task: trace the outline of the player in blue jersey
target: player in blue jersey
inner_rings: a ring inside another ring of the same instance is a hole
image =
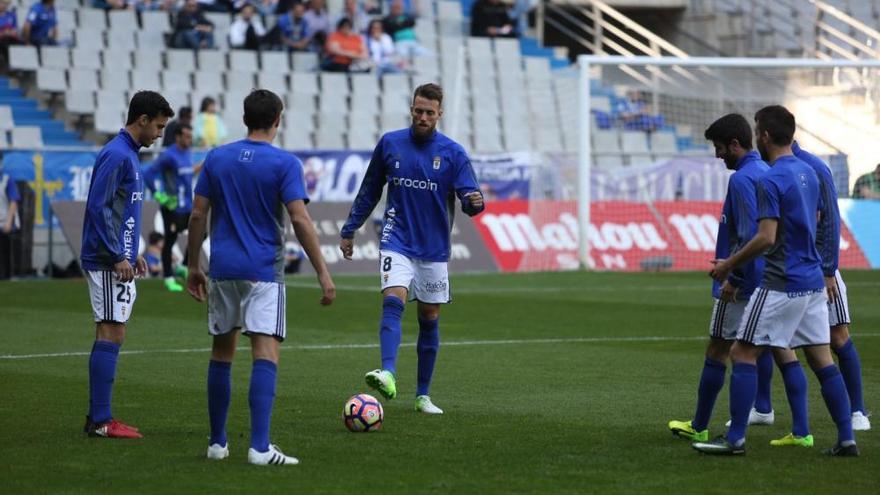
[[[696,441],[708,441],[708,426],[717,396],[724,384],[728,356],[747,303],[758,284],[763,270],[763,259],[757,258],[736,268],[724,281],[713,281],[712,294],[715,300],[709,327],[710,338],[706,348],[705,359],[698,390],[696,411],[691,421],[670,421],[668,425],[673,434]],[[715,121],[704,133],[705,138],[713,143],[716,157],[722,159],[727,168],[735,172],[729,178],[727,193],[723,204],[716,243],[716,259],[723,259],[742,248],[754,235],[757,230],[757,212],[756,187],[758,180],[769,168],[757,152],[752,150],[752,130],[747,120],[741,114],[728,114]]]
[[[285,454],[269,441],[270,420],[275,394],[279,344],[286,336],[286,291],[283,278],[284,260],[284,209],[291,218],[295,234],[315,269],[323,292],[321,304],[329,306],[335,298],[335,288],[321,253],[317,235],[305,205],[308,201],[301,162],[297,157],[272,145],[280,124],[283,105],[278,95],[266,90],[254,90],[244,99],[244,122],[248,129],[248,138],[215,148],[207,155],[195,189],[194,207],[190,220],[188,246],[189,261],[188,292],[199,301],[208,300],[208,331],[214,338],[207,379],[210,437],[207,458],[218,460],[228,457],[226,421],[231,395],[230,373],[239,333],[250,336],[253,360],[249,396],[251,419],[251,437],[248,462],[258,465],[295,465],[299,460]],[[201,248],[209,211],[211,215],[209,283],[200,265]]]
[[[757,384],[756,360],[765,348],[803,348],[809,363],[821,383],[821,392],[838,430],[838,442],[823,453],[835,456],[857,456],[858,452],[852,428],[849,398],[842,376],[831,355],[827,299],[820,257],[815,245],[817,214],[823,205],[818,178],[811,167],[793,155],[791,147],[795,126],[794,116],[783,106],[769,106],[758,111],[755,116],[757,144],[762,156],[772,167],[760,180],[757,187],[759,225],[757,234],[741,249],[728,258],[717,262],[710,274],[716,280],[725,280],[734,269],[766,252],[764,272],[760,286],[748,304],[731,351],[733,366],[730,389],[730,405],[731,425],[726,435],[711,441],[693,443],[695,450],[711,454],[744,454],[748,416],[755,399]]]
[[[831,338],[831,347],[838,358],[838,362],[850,399],[853,430],[870,430],[870,421],[866,413],[863,398],[861,367],[859,355],[850,337],[849,330],[850,319],[848,305],[847,288],[838,269],[840,232],[840,216],[837,199],[837,191],[830,169],[821,158],[803,149],[795,142],[792,146],[793,154],[812,167],[818,176],[824,206],[820,214],[817,227],[816,247],[822,259],[822,268],[829,300],[829,319]],[[763,367],[759,366],[758,378],[759,384],[756,408],[759,403],[770,404],[769,392],[772,373],[762,372]],[[753,419],[750,415],[750,425]]]
[[[168,103],[160,94],[150,91],[141,91],[134,94],[129,105],[126,125],[99,153],[93,168],[85,212],[82,241],[81,262],[88,283],[96,328],[96,337],[89,360],[90,404],[85,430],[89,435],[114,438],[141,438],[137,430],[113,418],[111,411],[111,398],[119,351],[125,336],[126,324],[131,314],[136,297],[135,275],[146,275],[147,267],[143,257],[138,256],[142,205],[144,191],[138,155],[139,148],[149,146],[160,137],[168,120],[174,113]]]
[[[341,230],[340,248],[345,259],[352,259],[354,236],[368,218],[379,201],[386,184],[388,188],[380,245],[379,265],[383,298],[380,328],[381,368],[367,373],[365,377],[367,384],[389,399],[396,397],[397,352],[401,339],[401,320],[407,298],[418,301],[419,336],[417,342],[418,365],[415,410],[426,413],[442,415],[442,410],[431,402],[429,390],[439,345],[439,325],[440,305],[451,301],[447,265],[450,255],[450,237],[456,196],[464,213],[473,217],[484,209],[483,197],[467,154],[462,146],[435,130],[442,113],[443,88],[433,83],[416,87],[411,107],[412,127],[384,134],[376,147],[348,218]]]
[[[162,188],[157,190],[155,180],[148,180],[147,185],[160,207],[164,228],[165,242],[162,252],[162,266],[165,287],[172,292],[181,292],[184,288],[175,280],[172,262],[172,253],[178,234],[187,228],[192,207],[192,191],[193,175],[198,173],[198,166],[193,166],[191,150],[192,142],[192,128],[187,124],[181,124],[176,127],[174,136],[175,142],[158,157],[152,167],[151,175],[160,181]]]

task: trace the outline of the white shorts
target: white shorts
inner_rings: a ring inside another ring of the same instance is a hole
[[[829,323],[832,328],[839,325],[850,324],[851,322],[848,306],[847,288],[838,269],[835,274],[836,281],[839,297],[833,302],[829,299],[828,303],[829,317]]]
[[[95,322],[105,322],[126,323],[132,312],[137,293],[134,281],[124,283],[119,281],[116,274],[111,271],[93,271],[85,270]]]
[[[759,346],[785,347],[796,348],[804,346],[830,344],[830,329],[828,323],[828,312],[827,297],[824,289],[799,293],[789,293],[759,288],[752,296],[745,310],[745,314],[738,331],[736,338]]]
[[[728,340],[735,340],[748,301],[728,302],[719,299],[715,299],[709,327],[710,337]]]
[[[286,338],[286,315],[285,311],[286,289],[284,283],[259,281],[235,280],[211,280],[208,284],[208,316],[209,334],[214,335],[223,335],[240,328],[243,334],[262,334],[272,336],[279,340]]]
[[[379,259],[381,279],[381,287],[383,291],[390,287],[403,287],[408,289],[409,299],[431,304],[445,304],[451,301],[448,274],[448,263],[416,260],[392,251],[380,251]]]

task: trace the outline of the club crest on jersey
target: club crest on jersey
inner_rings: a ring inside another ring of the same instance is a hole
[[[433,159],[433,169],[435,170],[439,170],[441,165],[441,160],[440,156],[435,156]]]
[[[254,152],[254,151],[255,150],[246,148],[241,150],[239,160],[241,162],[251,162],[253,158]]]
[[[804,187],[808,186],[807,185],[807,175],[803,173],[802,172],[799,176],[801,182],[801,186]]]

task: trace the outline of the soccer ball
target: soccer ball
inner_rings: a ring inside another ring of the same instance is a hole
[[[376,398],[367,394],[359,394],[352,397],[344,404],[343,417],[346,428],[352,432],[365,432],[380,430],[384,418],[383,407]]]

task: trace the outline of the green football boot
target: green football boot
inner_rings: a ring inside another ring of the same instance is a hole
[[[803,437],[797,436],[790,432],[789,434],[779,439],[771,440],[770,443],[771,446],[790,446],[813,447],[814,443],[814,439],[812,435],[807,435]]]
[[[688,421],[686,422],[673,420],[668,423],[668,426],[673,435],[689,439],[695,441],[703,442],[708,441],[709,435],[708,429],[697,432],[692,426],[692,421]]]
[[[396,380],[394,374],[387,370],[376,369],[367,373],[365,376],[365,380],[368,386],[378,391],[385,399],[392,399],[396,397]]]

